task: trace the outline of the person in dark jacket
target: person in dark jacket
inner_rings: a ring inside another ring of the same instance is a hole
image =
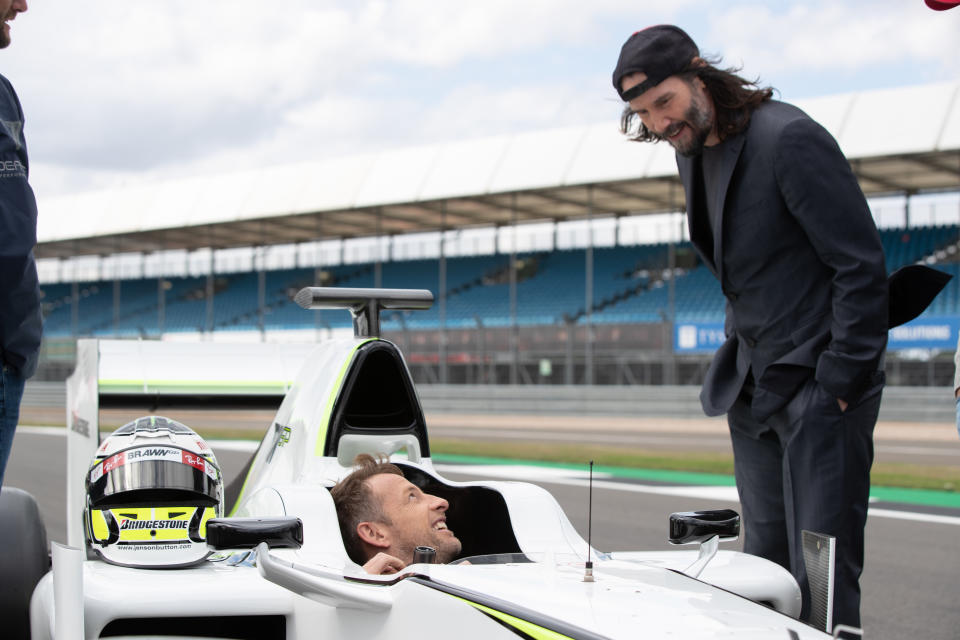
[[[621,127],[638,141],[665,140],[675,148],[679,174],[685,190],[689,236],[703,263],[717,277],[726,299],[725,342],[718,350],[705,376],[700,398],[706,415],[727,415],[735,459],[735,476],[744,519],[745,551],[779,563],[795,575],[803,595],[803,617],[810,614],[810,593],[803,559],[801,530],[836,536],[836,575],[833,623],[860,626],[860,587],[874,430],[884,383],[883,364],[888,328],[888,288],[882,243],[865,198],[847,161],[831,134],[798,108],[772,99],[772,92],[704,59],[692,39],[676,26],[658,25],[635,33],[624,43],[612,82],[626,105]]]
[[[28,158],[23,131],[24,115],[18,98],[10,82],[0,75],[0,363],[2,367],[0,378],[0,487],[12,446],[25,382],[36,370],[42,331],[39,284],[33,250],[37,240],[37,207],[33,192],[28,183]],[[27,0],[0,0],[0,49],[10,45],[10,22],[27,9]]]

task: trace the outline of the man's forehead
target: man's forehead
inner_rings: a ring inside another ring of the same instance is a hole
[[[371,476],[367,481],[372,491],[382,498],[389,497],[404,492],[410,488],[415,486],[401,475],[390,473],[382,473]]]
[[[642,108],[647,108],[656,103],[665,96],[672,95],[677,92],[679,86],[676,80],[680,80],[677,76],[673,76],[639,95],[631,99],[628,103],[631,109],[635,111]]]
[[[620,88],[624,91],[628,91],[647,79],[647,75],[642,71],[634,71],[633,73],[629,73],[620,80]]]
[[[648,77],[646,73],[642,72],[634,72],[624,76],[621,80],[621,88],[623,92],[625,92],[637,85],[642,83],[647,80]]]

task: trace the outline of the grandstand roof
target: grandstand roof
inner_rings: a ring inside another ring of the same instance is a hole
[[[631,215],[679,210],[683,199],[670,146],[630,143],[619,134],[616,121],[597,124],[385,151],[380,153],[119,188],[40,200],[38,258],[169,249],[219,248],[429,231],[447,228],[581,218],[589,215]],[[836,136],[867,195],[960,190],[960,82],[838,95],[796,102]]]

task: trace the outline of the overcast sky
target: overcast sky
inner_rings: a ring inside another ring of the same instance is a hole
[[[706,53],[719,55],[776,88],[785,100],[862,90],[960,80],[960,9],[934,13],[920,0],[816,0],[806,1],[630,0],[401,0],[375,1],[277,0],[273,2],[242,0],[31,0],[30,9],[11,24],[12,47],[0,52],[0,72],[14,83],[25,109],[32,182],[40,198],[115,185],[305,161],[420,144],[609,120],[615,127],[621,105],[609,81],[622,42],[636,29],[669,21],[686,29]]]

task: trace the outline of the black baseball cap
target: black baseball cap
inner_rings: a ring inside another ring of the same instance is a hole
[[[674,25],[655,25],[634,33],[623,45],[612,79],[615,88],[623,101],[628,101],[660,83],[667,78],[680,72],[687,68],[692,59],[699,55],[698,47],[686,32]],[[624,93],[621,89],[620,82],[624,76],[640,71],[647,75],[647,79]]]

